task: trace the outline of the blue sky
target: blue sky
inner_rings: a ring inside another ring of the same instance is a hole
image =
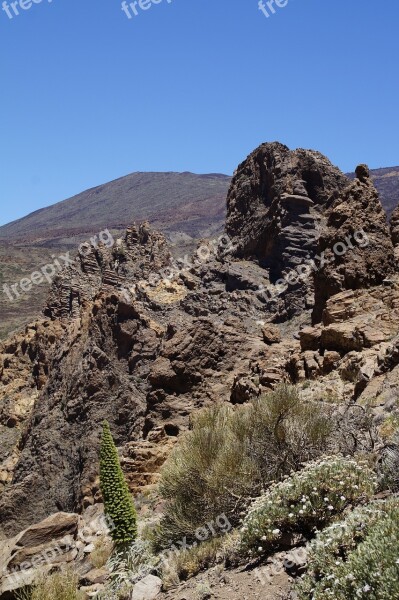
[[[0,38],[1,92],[0,96],[1,224],[89,188],[134,171],[181,171],[230,173],[260,142],[278,140],[292,147],[317,148],[344,170],[352,170],[358,162],[367,162],[373,167],[398,165],[398,100],[399,0],[291,0],[267,19],[258,8],[258,0],[162,0],[129,20],[121,9],[121,0],[39,0],[9,20],[5,11],[0,11]]]

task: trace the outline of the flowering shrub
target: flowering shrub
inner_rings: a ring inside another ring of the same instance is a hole
[[[363,500],[369,499],[375,491],[377,486],[375,474],[366,464],[338,456],[310,463],[301,471],[270,487],[267,493],[254,502],[242,524],[240,553],[259,556],[276,549],[281,545],[283,536],[292,533],[301,533],[307,536],[312,535],[315,530],[329,524],[350,505],[358,504]]]
[[[296,590],[300,600],[324,600],[330,598],[337,600],[361,599],[376,600],[392,600],[399,597],[399,501],[376,502],[364,507],[356,509],[342,522],[329,527],[319,534],[309,546],[309,570],[297,586]]]

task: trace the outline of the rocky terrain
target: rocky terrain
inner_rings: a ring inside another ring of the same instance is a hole
[[[280,143],[262,144],[236,170],[227,197],[226,232],[200,244],[193,256],[173,257],[165,237],[145,223],[130,226],[111,246],[83,247],[76,261],[55,278],[44,309],[43,317],[0,344],[0,434],[3,441],[0,458],[0,529],[8,549],[3,555],[3,597],[14,586],[9,577],[13,566],[54,538],[53,532],[29,542],[31,532],[21,539],[21,532],[48,518],[67,522],[55,535],[60,539],[72,534],[73,550],[65,560],[73,561],[84,554],[84,544],[77,544],[79,515],[91,513],[101,501],[98,477],[100,423],[108,419],[122,458],[123,468],[134,495],[153,489],[160,468],[195,410],[221,400],[240,405],[285,381],[296,385],[304,398],[327,401],[355,414],[369,404],[383,440],[391,437],[398,422],[399,333],[398,214],[395,210],[390,227],[366,165],[359,165],[352,182],[318,152],[300,149],[292,151]],[[241,579],[249,589],[244,575],[236,575],[236,595],[242,597]],[[246,595],[254,599],[263,590],[253,585]],[[282,574],[281,588],[286,590],[289,580]],[[348,435],[348,443],[358,443],[354,432]],[[236,597],[219,590],[217,598]],[[93,573],[85,583],[98,584]]]
[[[17,221],[0,227],[0,287],[17,283],[24,277],[29,277],[38,267],[52,262],[55,257],[69,250],[75,255],[79,245],[107,227],[118,238],[132,222],[141,222],[148,220],[153,228],[164,233],[168,240],[173,254],[177,257],[193,251],[199,239],[219,236],[224,229],[226,214],[226,197],[232,177],[220,174],[197,175],[190,173],[133,173],[119,179],[86,191],[74,197],[37,211]],[[48,281],[36,286],[34,294],[22,294],[11,302],[5,293],[0,293],[0,312],[2,319],[0,326],[0,340],[38,317],[45,302],[49,287]],[[380,196],[381,202],[389,217],[399,202],[399,167],[370,170],[372,180]],[[349,178],[355,178],[354,174],[348,174]]]
[[[5,284],[14,284],[67,251],[75,254],[79,245],[105,229],[110,229],[115,236],[120,236],[133,221],[140,222],[148,219],[154,228],[163,232],[168,237],[172,250],[178,255],[182,252],[191,252],[200,238],[209,237],[222,231],[225,217],[225,199],[231,178],[226,175],[213,174],[199,175],[188,173],[135,173],[86,191],[74,197],[37,211],[21,219],[0,227],[0,289]],[[35,288],[35,294],[22,294],[11,302],[5,293],[0,292],[0,312],[2,319],[0,326],[0,339],[40,316],[41,309],[45,303],[49,285],[46,280]]]

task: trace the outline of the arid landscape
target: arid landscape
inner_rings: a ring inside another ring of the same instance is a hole
[[[1,345],[0,416],[2,445],[1,466],[0,524],[4,543],[1,559],[3,574],[1,598],[14,598],[21,585],[33,582],[41,567],[50,574],[67,565],[82,598],[240,598],[285,598],[306,598],[313,565],[311,541],[316,531],[343,520],[356,519],[356,510],[386,510],[396,511],[399,407],[397,401],[399,340],[398,210],[393,211],[390,225],[367,166],[360,165],[350,180],[316,150],[292,150],[277,142],[261,145],[238,167],[227,192],[225,226],[200,219],[215,235],[197,242],[199,247],[181,262],[163,233],[143,221],[94,246],[81,246],[78,258],[56,275],[43,308],[43,316],[7,338]],[[138,511],[139,536],[131,550],[141,556],[125,567],[129,577],[116,585],[108,559],[112,542],[104,522],[99,467],[100,427],[107,420],[119,452],[122,469]],[[298,500],[292,492],[290,518],[269,512],[270,533],[260,517],[274,494],[281,494],[278,504],[285,505],[284,484],[303,490]],[[208,523],[208,540],[192,544],[198,529]],[[251,504],[257,496],[259,524],[252,530]],[[352,493],[337,477],[357,479]],[[330,514],[319,503],[319,495],[328,495]],[[56,544],[57,556],[40,560]],[[205,232],[188,224],[195,239]],[[311,481],[317,499],[307,495]],[[205,434],[209,451],[199,442]],[[298,589],[298,576],[308,572]],[[219,440],[213,452],[212,435]],[[223,444],[217,429],[223,427]],[[311,509],[309,518],[299,515]]]
[[[399,154],[398,1],[242,0],[56,0],[0,0],[1,83],[0,280],[0,600],[399,600]]]

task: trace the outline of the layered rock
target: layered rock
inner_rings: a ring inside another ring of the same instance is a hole
[[[345,189],[343,194],[337,198],[327,207],[326,214],[327,219],[325,228],[321,233],[318,244],[318,253],[323,256],[323,263],[315,273],[315,300],[314,321],[319,321],[326,302],[330,297],[346,289],[355,290],[380,284],[396,270],[394,250],[385,214],[380,202],[378,194],[371,180],[367,166],[359,165],[356,170],[356,179]]]
[[[322,311],[328,298],[345,289],[355,289],[380,283],[395,270],[393,247],[384,212],[366,166],[360,165],[357,170],[357,179],[352,183],[324,157],[317,152],[306,150],[291,151],[280,143],[260,145],[238,168],[231,185],[227,201],[228,210],[226,230],[234,245],[233,256],[237,258],[253,258],[265,269],[272,285],[267,288],[271,301],[269,308],[277,313],[276,320],[285,320],[306,309],[313,308],[313,322],[320,321]]]
[[[239,166],[233,178],[227,200],[226,232],[234,244],[234,256],[238,258],[252,258],[265,268],[272,284],[290,277],[300,267],[314,261],[317,254],[320,231],[325,221],[324,212],[327,205],[340,195],[348,183],[347,178],[320,153],[300,149],[293,152],[280,143],[262,144]],[[313,306],[313,288],[311,276],[288,285],[288,289],[282,295],[283,302],[276,306],[283,320]]]
[[[70,513],[55,513],[41,522],[28,528],[9,540],[3,546],[0,552],[0,595],[3,600],[15,598],[14,591],[33,583],[37,577],[39,572],[43,574],[53,573],[72,563],[79,576],[81,590],[99,591],[103,582],[108,578],[108,571],[101,568],[94,568],[92,555],[98,543],[103,546],[107,543],[111,546],[108,527],[103,514],[102,504],[87,510],[81,515]]]

